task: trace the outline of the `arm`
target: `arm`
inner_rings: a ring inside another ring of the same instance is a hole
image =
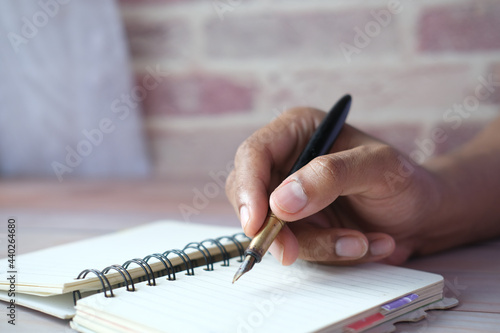
[[[434,228],[431,221],[422,232],[421,241],[416,252],[422,254],[427,254],[462,244],[474,242],[498,236],[500,235],[500,117],[491,123],[472,140],[456,151],[449,154],[437,157],[426,163],[425,167],[436,175],[441,184],[443,195],[441,208],[434,220],[439,228]]]

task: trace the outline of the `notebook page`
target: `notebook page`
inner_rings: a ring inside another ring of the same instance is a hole
[[[250,272],[233,285],[231,281],[237,267],[217,267],[212,273],[198,269],[195,276],[182,276],[176,281],[160,281],[157,287],[141,285],[135,293],[119,290],[115,298],[104,298],[102,294],[85,298],[78,303],[75,324],[86,323],[95,327],[101,323],[98,319],[106,313],[102,323],[113,328],[123,325],[128,328],[135,328],[138,332],[145,331],[145,327],[151,330],[160,332],[165,330],[199,332],[302,332],[322,329],[335,322],[341,322],[371,308],[375,310],[382,304],[412,292],[422,292],[424,288],[442,283],[442,276],[398,267],[373,264],[351,267],[320,266],[301,262],[284,268],[272,258],[267,257]],[[110,324],[110,319],[115,318],[116,322]]]
[[[17,278],[17,292],[45,295],[59,294],[65,291],[64,287],[72,283],[81,271],[88,268],[101,269],[113,264],[121,264],[130,259],[134,258],[143,257],[150,254],[183,247],[190,242],[203,240],[241,232],[239,228],[201,225],[170,221],[162,221],[91,239],[63,245],[23,255],[16,256]],[[7,290],[9,285],[6,272],[7,264],[7,259],[2,259],[0,263],[0,290]]]

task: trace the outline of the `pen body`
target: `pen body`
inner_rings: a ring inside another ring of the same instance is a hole
[[[350,95],[345,95],[336,103],[320,124],[308,142],[306,146],[296,161],[289,173],[290,175],[296,172],[315,158],[328,153],[341,130],[345,122],[351,103],[351,99]]]

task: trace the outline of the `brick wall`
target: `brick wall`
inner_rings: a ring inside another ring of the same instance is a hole
[[[120,0],[121,8],[129,40],[137,80],[136,99],[143,102],[145,122],[156,173],[169,178],[209,179],[211,173],[224,171],[233,158],[236,148],[248,135],[287,108],[299,105],[307,105],[327,110],[336,99],[345,93],[352,94],[354,101],[348,121],[408,153],[416,153],[424,157],[452,149],[475,134],[488,120],[498,115],[500,100],[500,1],[447,0],[425,1],[343,1],[321,0],[302,1],[192,0]],[[432,136],[437,127],[445,132],[447,138],[433,147]]]

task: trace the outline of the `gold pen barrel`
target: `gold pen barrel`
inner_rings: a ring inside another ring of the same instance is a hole
[[[250,255],[255,258],[257,262],[260,262],[262,258],[268,250],[270,246],[278,234],[285,224],[285,222],[278,218],[270,211],[262,227],[257,234],[252,240],[245,252],[246,255]]]

